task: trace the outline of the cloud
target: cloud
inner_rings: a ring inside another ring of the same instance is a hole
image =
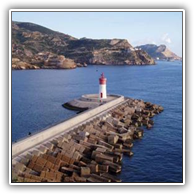
[[[167,47],[171,47],[173,44],[173,43],[168,33],[165,33],[161,35],[160,34],[156,37],[146,37],[142,39],[135,40],[131,40],[131,42],[129,38],[129,42],[134,46],[137,46],[147,44],[152,44],[159,45],[163,44],[169,46]]]
[[[161,40],[165,43],[171,44],[172,42],[170,38],[168,33],[164,33],[161,38]]]

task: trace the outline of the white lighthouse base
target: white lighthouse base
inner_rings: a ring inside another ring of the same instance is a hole
[[[106,99],[107,97],[106,89],[106,85],[99,85],[99,100]]]

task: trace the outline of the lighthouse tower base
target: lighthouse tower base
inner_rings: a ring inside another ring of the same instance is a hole
[[[104,83],[103,85],[99,85],[99,100],[106,99],[107,97],[106,89],[106,85]]]

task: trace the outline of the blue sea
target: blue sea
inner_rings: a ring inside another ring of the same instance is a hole
[[[78,97],[84,94],[98,93],[98,79],[103,71],[107,79],[107,92],[110,94],[119,94],[130,97],[140,99],[164,106],[164,111],[160,114],[154,117],[154,127],[150,130],[145,130],[143,139],[135,141],[133,149],[134,156],[130,158],[126,156],[123,160],[122,172],[118,176],[125,182],[137,183],[168,182],[182,182],[182,159],[183,161],[182,152],[182,63],[178,62],[158,61],[156,66],[103,66],[89,65],[85,68],[79,68],[71,70],[36,70],[12,71],[12,143],[27,136],[29,132],[36,133],[47,127],[76,115],[76,112],[67,110],[62,107],[63,103]]]

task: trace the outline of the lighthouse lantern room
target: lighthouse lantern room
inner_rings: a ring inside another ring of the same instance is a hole
[[[99,79],[99,100],[102,100],[107,98],[106,85],[106,83],[107,79],[105,78],[103,73],[102,73],[100,78]]]

